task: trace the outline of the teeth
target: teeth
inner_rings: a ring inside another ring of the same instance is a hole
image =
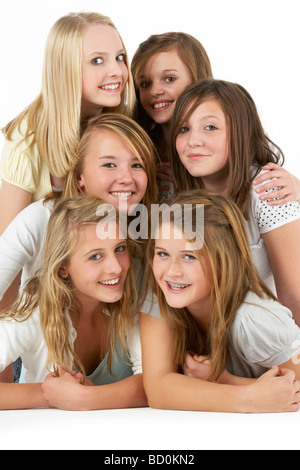
[[[113,196],[120,197],[130,197],[132,194],[132,192],[113,192],[111,193]]]
[[[171,102],[164,102],[162,103],[154,104],[154,108],[157,109],[162,108],[169,105]]]
[[[177,284],[169,282],[168,281],[168,285],[169,285],[171,289],[176,290],[181,290],[190,285],[188,284]]]
[[[114,90],[119,88],[121,86],[118,84],[110,84],[112,85],[107,85],[101,86],[102,89],[107,90]]]
[[[114,285],[118,283],[119,283],[120,279],[120,277],[117,278],[112,280],[106,281],[101,281],[98,283],[105,285]]]

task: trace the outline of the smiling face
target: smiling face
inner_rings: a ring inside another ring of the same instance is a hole
[[[228,172],[228,160],[229,156],[226,118],[222,109],[218,102],[214,99],[207,99],[201,103],[184,123],[176,139],[176,148],[179,156],[182,163],[190,174],[195,177],[201,177],[204,184],[205,188],[219,192],[223,192],[227,182]]]
[[[169,122],[172,116],[175,106],[176,101],[180,95],[192,82],[190,71],[180,58],[176,50],[162,52],[153,56],[141,69],[138,79],[138,84],[140,95],[141,104],[149,116],[158,124],[165,124]]]
[[[210,305],[211,285],[208,278],[209,268],[208,263],[204,257],[201,264],[194,251],[187,250],[189,243],[180,230],[171,224],[170,236],[167,240],[162,234],[162,229],[155,243],[155,248],[153,262],[153,273],[157,282],[165,297],[167,304],[174,308],[187,308],[196,317],[203,313],[206,308]],[[163,223],[161,228],[165,228]]]
[[[88,302],[99,302],[112,303],[120,300],[123,294],[124,283],[130,264],[130,258],[125,239],[109,239],[102,240],[98,238],[96,230],[97,224],[91,224],[79,227],[79,239],[75,250],[70,257],[68,265],[60,269],[60,276],[64,278],[68,278],[75,295],[82,305]]]
[[[125,60],[125,52],[119,36],[117,32],[112,26],[99,24],[88,27],[83,38],[82,73],[82,119],[95,115],[101,112],[104,107],[115,107],[119,105],[121,101],[121,94],[127,82],[129,73]]]
[[[118,209],[125,206],[129,210],[132,206],[140,203],[144,196],[147,186],[148,178],[145,170],[141,162],[127,143],[119,135],[112,131],[101,129],[94,132],[90,137],[86,153],[84,157],[84,165],[78,181],[79,185],[87,193],[97,196]]]

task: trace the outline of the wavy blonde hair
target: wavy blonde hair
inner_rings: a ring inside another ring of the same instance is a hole
[[[80,227],[91,224],[98,224],[105,217],[108,221],[108,214],[115,218],[116,216],[114,208],[96,197],[90,196],[82,196],[75,198],[62,198],[57,200],[49,220],[43,251],[42,267],[35,277],[29,280],[25,286],[20,299],[5,312],[0,314],[0,319],[13,320],[21,322],[26,321],[38,307],[39,309],[42,332],[48,349],[47,369],[57,371],[58,365],[65,363],[70,369],[74,364],[85,374],[83,365],[70,342],[70,328],[65,312],[73,310],[80,312],[80,306],[77,302],[72,288],[68,279],[62,278],[59,273],[60,269],[67,265],[78,243]],[[109,349],[108,364],[110,369],[112,354],[118,351],[115,344],[119,343],[124,353],[128,352],[126,337],[129,330],[133,326],[134,310],[137,300],[137,295],[132,267],[130,267],[125,281],[122,299],[114,303],[103,304],[103,309],[110,314]],[[99,214],[98,210],[101,203],[105,205],[107,212],[104,216]]]
[[[175,336],[174,347],[174,357],[179,367],[183,367],[186,351],[191,350],[196,354],[209,356],[211,360],[211,381],[216,381],[225,368],[227,356],[227,349],[228,333],[231,325],[239,308],[244,301],[249,290],[251,290],[261,298],[265,295],[273,299],[276,298],[260,278],[253,263],[246,229],[242,214],[236,204],[230,199],[213,193],[207,190],[193,190],[180,193],[179,195],[166,203],[167,207],[177,203],[181,210],[178,214],[184,215],[184,208],[187,204],[191,210],[192,220],[192,230],[197,233],[197,224],[196,205],[204,205],[204,234],[199,232],[197,236],[203,241],[203,249],[195,250],[195,254],[203,266],[203,258],[208,262],[211,287],[212,310],[211,315],[211,327],[208,336],[204,333],[186,307],[181,309],[172,308],[168,305],[160,288],[157,284],[151,269],[153,262],[155,240],[150,240],[147,249],[148,266],[146,279],[157,296],[160,310],[162,317],[173,327]],[[173,223],[183,223],[184,219],[173,219]]]
[[[72,13],[59,19],[50,30],[45,49],[41,92],[35,101],[3,129],[3,133],[7,139],[11,139],[12,133],[16,128],[20,129],[21,122],[26,118],[27,128],[24,140],[31,139],[29,147],[36,143],[40,153],[45,160],[50,172],[58,177],[64,177],[76,160],[76,149],[80,136],[82,81],[82,44],[84,33],[89,26],[98,24],[111,26],[117,31],[115,26],[109,17],[94,12]],[[128,68],[129,76],[128,82],[123,92],[120,105],[116,108],[108,108],[112,111],[131,115],[134,103],[134,87],[126,54],[125,62]],[[125,52],[125,47],[120,36]]]

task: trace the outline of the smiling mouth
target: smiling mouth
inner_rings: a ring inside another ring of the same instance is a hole
[[[115,197],[122,198],[126,199],[131,197],[134,193],[132,192],[127,192],[123,191],[125,192],[111,192],[110,194]]]
[[[171,290],[173,292],[180,292],[188,288],[192,284],[186,284],[174,283],[167,281],[165,281],[170,291]]]
[[[117,287],[120,283],[121,278],[119,275],[119,277],[112,279],[104,281],[99,281],[98,283],[106,287]]]
[[[120,83],[116,83],[112,84],[108,84],[98,87],[101,89],[107,91],[115,91],[120,89]]]
[[[167,102],[162,102],[152,105],[152,107],[156,113],[157,112],[162,111],[170,107],[173,103],[173,101],[165,101]]]

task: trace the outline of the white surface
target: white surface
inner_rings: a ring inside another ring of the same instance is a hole
[[[300,450],[300,413],[246,415],[155,410],[148,408],[140,409],[116,410],[85,412],[71,412],[49,409],[10,411],[0,411],[0,450],[6,450],[82,450],[215,450]]]

